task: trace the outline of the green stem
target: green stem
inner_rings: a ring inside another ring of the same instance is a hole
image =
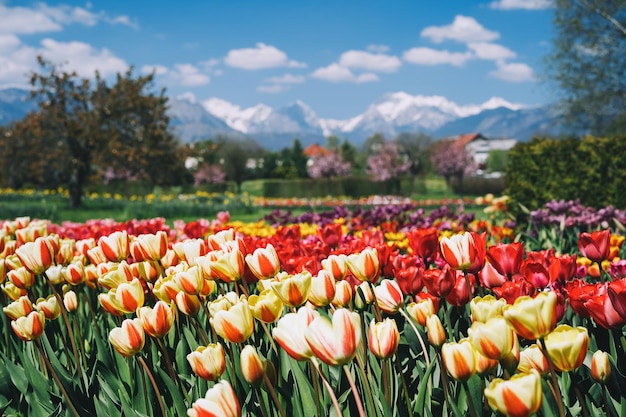
[[[440,370],[441,380],[443,386],[444,398],[445,403],[450,407],[450,393],[449,391],[450,387],[450,383],[448,377],[447,371],[443,363],[442,357],[439,350],[437,354],[438,365]]]
[[[396,364],[397,374],[400,378],[400,379],[402,386],[403,395],[407,406],[407,409],[409,417],[413,417],[413,411],[410,398],[409,397],[408,391],[408,387],[405,379],[403,371],[402,372],[400,361],[395,361]]]
[[[320,390],[319,381],[317,377],[314,373],[310,368],[309,366],[309,371],[310,377],[313,383],[315,398],[316,412],[317,412],[316,416],[321,417],[322,417],[321,405],[321,401],[323,401],[323,399],[320,394]]]
[[[38,338],[35,343],[45,364],[65,399],[70,410],[75,417],[81,417],[71,400],[70,396],[61,382],[56,372],[52,366],[43,348],[41,341]]]
[[[311,358],[310,361],[311,366],[316,370],[323,382],[325,387],[331,398],[331,400],[335,409],[337,416],[342,416],[341,410],[339,406],[337,398],[330,384],[324,375],[319,367],[319,363],[317,362],[316,358]]]
[[[62,298],[54,286],[46,276],[46,280],[48,284],[60,307],[62,317],[66,327],[70,341],[74,357],[76,364],[76,369],[79,375],[79,379],[83,384],[84,392],[88,392],[88,385],[86,381],[82,378],[87,376],[82,374],[83,373],[80,359],[72,326],[69,320],[68,313],[66,309]]]
[[[412,328],[417,337],[420,344],[420,346],[424,354],[427,369],[430,365],[430,360],[428,352],[423,339],[420,333],[416,327],[413,323],[411,319],[408,315],[404,310],[399,310],[399,311],[406,321]]]
[[[167,417],[167,416],[161,395],[160,391],[152,373],[145,361],[141,356],[137,356],[137,359],[142,366],[151,383],[156,395],[157,399],[160,409],[162,417]]]
[[[382,359],[381,363],[382,373],[383,384],[383,388],[385,399],[391,409],[390,392],[390,382],[389,378],[390,370],[390,359]]]
[[[565,413],[564,408],[562,402],[562,394],[558,382],[555,369],[554,364],[547,350],[544,338],[540,338],[540,343],[549,366],[549,371],[550,369],[552,383],[554,387],[555,393],[555,402],[556,402],[560,417],[565,417]]]
[[[166,346],[162,339],[158,338],[155,339],[157,346],[161,352],[165,362],[167,370],[171,380],[176,383],[177,383],[182,393],[185,397],[188,402],[190,400],[189,396],[181,380],[178,375],[175,371]]]
[[[274,402],[281,417],[286,417],[285,411],[283,410],[282,405],[281,405],[275,390],[266,372],[264,372],[263,375],[264,381],[267,388]]]
[[[263,396],[263,394],[261,390],[256,390],[256,394],[258,398],[262,416],[265,417],[269,417],[268,412],[268,407]]]
[[[356,358],[357,364],[361,374],[362,384],[363,382],[363,388],[366,394],[367,400],[370,407],[373,411],[375,409],[374,404],[373,398],[370,385],[369,380],[365,371],[365,368],[363,364],[363,360],[357,356]],[[364,358],[365,361],[367,361],[367,354]]]
[[[476,417],[478,416],[477,413],[472,396],[471,395],[467,381],[463,381],[462,385],[463,385],[468,401],[468,407],[471,416]]]
[[[348,365],[343,365],[343,369],[345,373],[349,383],[354,396],[358,412],[360,417],[365,417],[365,413],[363,408],[363,404],[352,376]]]

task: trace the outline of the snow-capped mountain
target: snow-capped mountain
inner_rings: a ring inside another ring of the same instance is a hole
[[[521,109],[523,105],[511,103],[501,98],[494,97],[479,105],[460,106],[442,96],[414,96],[404,92],[397,92],[386,95],[380,100],[372,104],[361,114],[349,119],[343,120],[318,118],[314,111],[303,102],[298,101],[280,109],[274,110],[262,104],[245,109],[221,99],[211,98],[202,103],[207,111],[225,121],[231,128],[250,135],[290,134],[294,137],[317,136],[321,139],[330,135],[336,135],[359,144],[372,134],[379,133],[390,138],[400,133],[416,131],[425,132],[433,132],[448,123],[463,118],[479,114],[483,111],[498,108],[505,108],[514,111]]]
[[[342,140],[348,140],[358,147],[369,137],[378,133],[390,139],[404,132],[424,132],[437,139],[466,133],[479,132],[487,136],[512,138],[522,141],[528,140],[534,135],[558,135],[566,133],[562,116],[557,107],[551,106],[530,108],[495,97],[479,104],[459,105],[441,96],[412,95],[404,92],[389,93],[365,108],[363,113],[344,120],[319,118],[311,108],[300,100],[275,110],[264,104],[244,108],[219,98],[212,98],[198,103],[192,94],[169,99],[169,112],[172,127],[182,142],[190,143],[219,136],[253,138],[266,148],[273,151],[292,146],[295,138],[299,139],[304,147],[314,142],[323,143],[328,135],[336,135]],[[35,105],[27,100],[28,90],[12,89],[0,90],[0,126],[21,118]]]

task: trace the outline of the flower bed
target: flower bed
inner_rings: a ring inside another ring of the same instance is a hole
[[[513,242],[514,230],[499,224],[474,220],[442,208],[433,218],[402,204],[349,211],[338,208],[325,214],[310,213],[299,219],[276,213],[269,220],[248,224],[231,221],[225,212],[214,219],[175,223],[171,229],[162,218],[119,223],[110,220],[57,224],[23,217],[1,224],[0,263],[4,317],[0,345],[0,407],[6,415],[224,415],[296,416],[489,415],[618,415],[626,406],[624,393],[626,301],[626,262],[622,260],[624,239],[616,228],[580,233],[574,245],[554,249],[536,246],[537,241]]]

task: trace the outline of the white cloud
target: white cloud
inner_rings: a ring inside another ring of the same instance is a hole
[[[305,77],[300,75],[294,75],[287,73],[282,76],[270,77],[264,81],[274,84],[296,84],[305,82]]]
[[[377,53],[376,54],[364,51],[350,50],[342,54],[339,60],[339,65],[349,68],[354,68],[364,70],[380,72],[395,72],[402,64],[401,60],[395,56],[388,55]]]
[[[477,58],[485,60],[501,61],[512,58],[516,58],[516,53],[505,47],[497,44],[484,42],[478,43],[472,43],[468,44],[468,48],[473,51],[473,52]]]
[[[208,84],[210,82],[210,78],[208,75],[201,73],[198,68],[191,64],[175,64],[173,69],[167,74],[170,79],[175,81],[181,85],[186,86],[199,86]]]
[[[390,47],[386,45],[378,44],[371,44],[367,46],[367,50],[370,52],[377,53],[385,53],[389,51]]]
[[[229,51],[224,61],[228,66],[249,70],[253,70],[287,66],[288,67],[296,68],[305,67],[306,64],[292,60],[289,60],[287,54],[273,46],[262,43],[257,43],[255,48],[249,48],[237,49]]]
[[[67,5],[49,6],[43,3],[39,3],[32,8],[22,7],[8,7],[0,3],[0,33],[9,34],[27,34],[53,32],[62,30],[62,26],[70,24],[77,23],[87,26],[93,26],[102,21],[112,24],[121,24],[136,28],[137,24],[132,22],[128,16],[110,16],[105,12],[95,13],[82,7],[72,7]]]
[[[465,43],[474,42],[488,42],[499,38],[499,33],[491,31],[486,29],[472,17],[457,15],[452,24],[441,26],[432,26],[422,29],[421,36],[430,39],[436,43],[440,43],[446,40],[452,40]]]
[[[181,100],[185,100],[192,103],[196,103],[197,101],[197,99],[194,93],[190,92],[184,92],[176,97],[176,99]]]
[[[366,73],[355,75],[351,70],[336,63],[333,63],[328,66],[320,68],[311,73],[311,77],[333,82],[348,82],[361,83],[377,81],[379,77],[375,74],[371,73]]]
[[[491,72],[490,74],[495,77],[506,81],[513,82],[522,82],[529,81],[533,80],[533,70],[528,65],[521,63],[510,63],[498,62],[498,66],[497,70]]]
[[[496,9],[507,10],[518,9],[535,10],[551,8],[553,5],[553,0],[497,0],[499,1],[494,1],[489,4],[489,8]]]
[[[155,75],[163,75],[167,74],[169,70],[165,66],[156,64],[158,65],[146,65],[142,66],[141,71],[142,73],[146,74],[155,73]]]
[[[419,65],[431,65],[448,64],[456,66],[461,66],[465,64],[465,62],[473,58],[473,54],[469,52],[452,52],[445,50],[439,50],[423,47],[416,47],[404,52],[403,59],[408,62]]]
[[[275,94],[283,91],[287,88],[283,85],[276,84],[272,85],[262,85],[258,87],[257,86],[257,91],[265,93]]]
[[[76,41],[72,42],[61,42],[47,38],[42,40],[40,46],[36,47],[25,45],[19,42],[19,39],[12,35],[2,35],[0,41],[0,83],[24,83],[29,73],[38,69],[36,57],[40,54],[45,59],[56,65],[63,71],[76,71],[79,77],[92,78],[97,70],[104,78],[119,72],[125,72],[128,68],[128,64],[122,59],[116,56],[106,48],[98,49],[88,44]]]

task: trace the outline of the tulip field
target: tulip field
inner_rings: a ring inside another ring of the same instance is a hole
[[[597,210],[572,202],[554,201],[527,214],[525,224],[516,224],[506,211],[507,199],[488,197],[484,220],[446,206],[426,211],[407,201],[356,208],[340,207],[296,215],[278,209],[256,222],[235,221],[226,210],[209,219],[167,222],[162,218],[117,222],[110,219],[93,219],[83,223],[55,223],[42,219],[19,217],[0,221],[0,302],[3,308],[0,339],[0,414],[4,416],[217,416],[221,417],[360,416],[626,416],[626,281],[625,212],[609,207]]]

